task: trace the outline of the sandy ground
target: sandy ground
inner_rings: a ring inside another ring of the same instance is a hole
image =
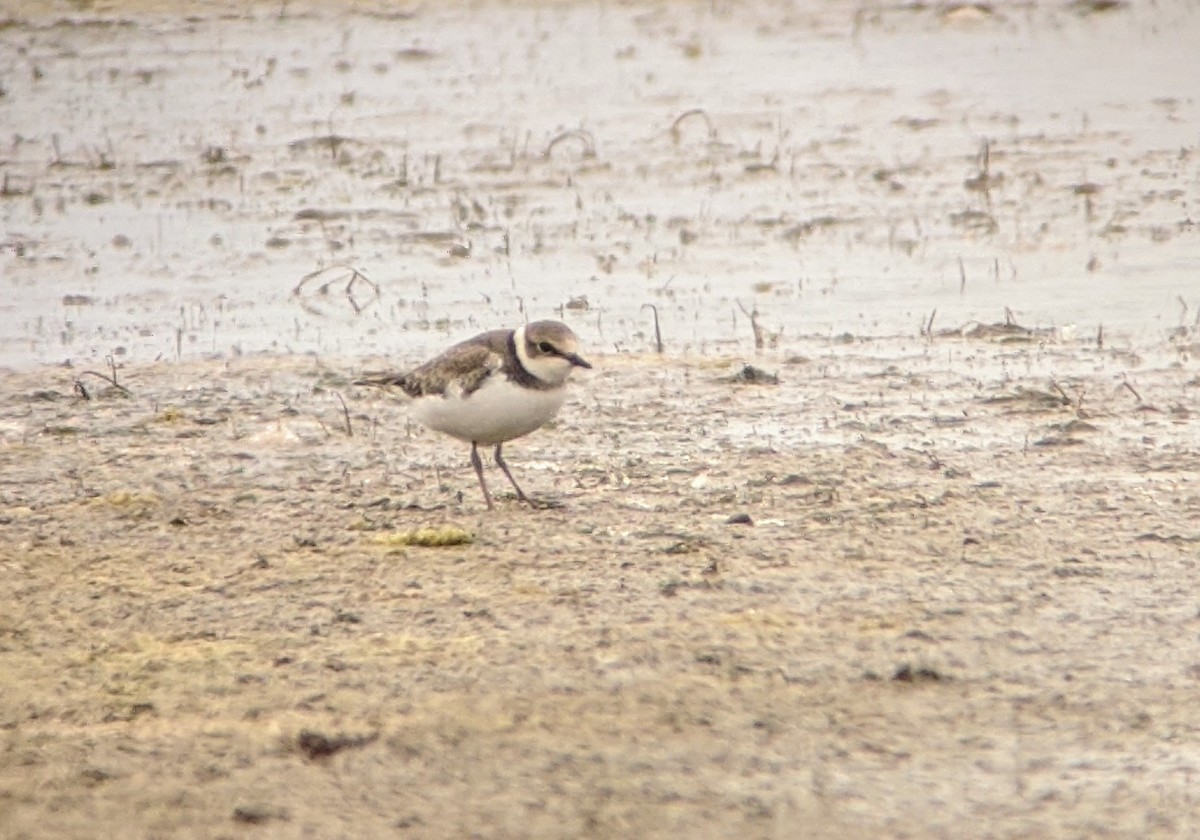
[[[842,7],[529,4],[421,8],[197,5],[191,17],[157,4],[28,4],[4,24],[4,114],[25,132],[5,149],[0,464],[0,838],[42,838],[1188,837],[1200,834],[1200,596],[1199,370],[1194,308],[1196,161],[1178,140],[1196,103],[1166,97],[1170,79],[1105,88],[1086,116],[1061,116],[1030,87],[1028,111],[897,78],[894,89],[823,79],[832,54],[884,61],[890,44],[1032,41],[1046,60],[1126,30],[1170,56],[1149,13],[1091,7]],[[593,362],[555,424],[505,448],[518,480],[548,508],[531,511],[506,494],[486,512],[463,446],[409,425],[400,405],[349,383],[362,372],[412,362],[476,328],[514,324],[530,313],[568,319]],[[744,54],[811,63],[817,94],[798,107],[753,88],[810,76],[745,72]],[[556,61],[595,42],[639,107],[587,77],[565,82]],[[381,110],[380,79],[446,107]],[[337,283],[299,277],[333,262],[366,270],[375,285]],[[466,532],[469,542],[435,547],[403,543],[416,528]],[[747,360],[779,381],[730,381]],[[656,353],[646,302],[661,314],[665,353]],[[489,76],[488,32],[494,32],[503,72]],[[536,92],[579,82],[552,107]],[[967,123],[999,139],[988,158]],[[182,110],[161,103],[188,90],[198,99]],[[527,114],[504,124],[491,107]]]
[[[621,355],[603,359],[554,427],[510,447],[510,460],[529,491],[563,506],[531,512],[510,497],[486,513],[462,447],[406,428],[401,407],[346,385],[351,369],[308,360],[257,359],[128,369],[119,380],[133,396],[88,384],[90,401],[72,394],[72,371],[6,376],[2,409],[4,665],[2,790],[7,837],[237,836],[246,822],[269,822],[271,836],[990,836],[1188,836],[1197,830],[1197,561],[1200,459],[1189,424],[1200,408],[1200,379],[1178,362],[1152,366],[1094,348],[940,340],[889,346],[866,342],[816,347],[802,360],[769,359],[779,385],[730,385],[720,361]],[[474,534],[470,545],[396,547],[385,538],[417,527],[452,525]]]

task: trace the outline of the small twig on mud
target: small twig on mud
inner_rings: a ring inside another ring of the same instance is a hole
[[[933,337],[932,328],[937,312],[937,308],[934,308],[926,322],[922,326],[920,335],[931,338]]]
[[[583,157],[587,159],[596,157],[594,137],[588,132],[581,129],[570,129],[562,132],[550,140],[542,156],[545,159],[549,160],[555,145],[570,139],[576,139],[583,143]]]
[[[758,322],[758,314],[756,305],[752,311],[748,311],[740,301],[736,301],[740,310],[749,318],[754,338],[755,350],[762,350],[764,346],[764,340],[762,328]]]
[[[291,297],[299,297],[301,294],[305,285],[311,280],[330,270],[330,267],[323,267],[304,275],[293,289],[291,293]],[[323,294],[328,292],[328,283],[322,286],[319,291]]]
[[[106,382],[123,393],[127,396],[133,396],[131,391],[117,381],[114,367],[111,375],[89,370],[80,372],[80,376],[88,375],[96,377]],[[75,378],[76,393],[80,393],[84,399],[90,399],[86,389],[79,378]],[[111,362],[111,357],[108,357]]]
[[[1051,380],[1051,387],[1058,392],[1062,399],[1064,405],[1070,405],[1073,401],[1067,394],[1060,384],[1055,380]]]
[[[347,437],[353,437],[353,432],[351,422],[351,420],[346,403],[340,392],[334,392],[342,406],[342,407]]]
[[[766,162],[756,161],[745,165],[744,170],[749,173],[768,171],[776,171],[780,155],[777,147],[772,158]]]
[[[1132,393],[1139,405],[1142,405],[1144,402],[1140,394],[1133,385],[1129,382],[1127,378],[1123,378],[1122,385]]]
[[[336,270],[351,272],[344,287],[343,291],[355,314],[360,314],[370,305],[380,299],[381,295],[380,287],[366,276],[364,272],[352,266],[328,266],[311,272],[302,277],[291,293],[291,297],[298,298],[302,296],[305,286],[311,281],[325,273]],[[355,286],[360,283],[364,284],[370,288],[372,295],[370,299],[361,305],[354,295]],[[317,293],[321,295],[327,295],[330,287],[337,278],[333,278],[317,288]]]
[[[656,352],[661,355],[664,351],[664,346],[661,334],[658,311],[656,305],[647,303],[642,306],[643,310],[648,308],[652,311],[654,324],[655,340]]]
[[[982,192],[990,207],[990,189],[998,184],[999,178],[993,180],[990,174],[990,149],[991,141],[986,138],[981,141],[981,148],[977,158],[977,173],[964,181],[964,186],[968,189]]]
[[[1062,398],[1064,405],[1073,407],[1074,411],[1078,414],[1082,413],[1082,404],[1086,393],[1086,389],[1080,389],[1076,397],[1073,398],[1067,394],[1060,384],[1055,380],[1051,380],[1051,386],[1059,393]]]
[[[670,131],[673,143],[678,144],[680,141],[681,132],[680,127],[685,120],[691,117],[701,117],[705,123],[708,130],[708,138],[713,140],[716,136],[716,132],[712,122],[709,116],[705,110],[700,108],[695,108],[686,111],[679,115],[673,122]]]

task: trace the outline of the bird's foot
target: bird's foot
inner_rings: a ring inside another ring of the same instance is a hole
[[[565,503],[561,499],[540,497],[534,498],[526,496],[520,500],[528,504],[533,510],[540,510],[561,509],[565,507]]]

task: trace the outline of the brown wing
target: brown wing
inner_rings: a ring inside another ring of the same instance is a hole
[[[356,384],[401,388],[408,397],[439,396],[456,391],[466,395],[474,392],[490,377],[504,368],[509,331],[499,330],[479,335],[453,346],[440,355],[408,372],[378,376],[359,380]]]

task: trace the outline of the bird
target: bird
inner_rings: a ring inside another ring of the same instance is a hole
[[[493,458],[514,488],[518,501],[536,506],[516,482],[502,454],[503,444],[531,433],[553,419],[566,399],[566,382],[575,368],[592,369],[592,365],[580,355],[578,338],[566,324],[551,320],[539,320],[511,329],[498,329],[484,332],[448,348],[443,353],[406,372],[364,377],[353,384],[397,390],[410,405],[410,416],[423,426],[471,444],[470,458],[489,511],[496,507],[485,479],[478,446],[494,446]]]

